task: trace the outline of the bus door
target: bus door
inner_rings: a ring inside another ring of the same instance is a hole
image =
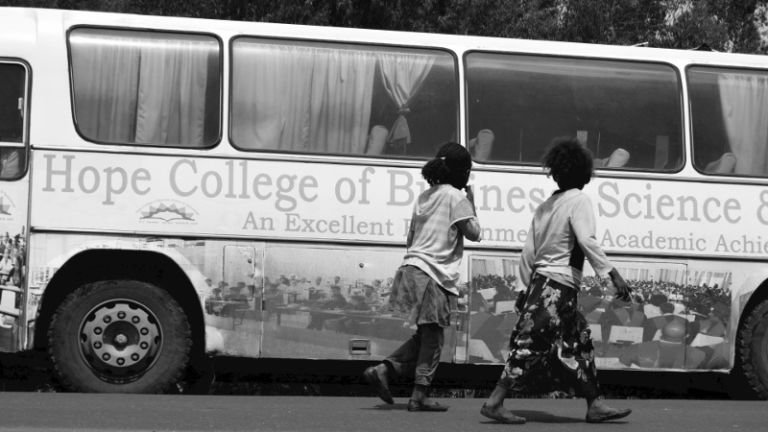
[[[28,121],[29,67],[24,63],[17,60],[0,58],[0,352],[10,352],[18,350],[22,345],[23,318],[25,314],[22,309],[26,262],[28,177],[26,173],[28,149]]]
[[[515,290],[518,268],[518,258],[500,255],[472,255],[469,260],[468,294],[466,308],[468,312],[462,313],[464,305],[459,306],[459,320],[458,344],[456,352],[456,362],[465,361],[471,363],[502,363],[507,357],[509,336],[517,320],[518,315],[515,309]]]
[[[218,290],[217,297],[220,303],[209,306],[215,310],[217,318],[225,321],[221,331],[225,336],[225,349],[228,353],[257,357],[261,351],[263,325],[262,318],[262,296],[263,276],[261,270],[263,266],[263,244],[258,244],[258,248],[251,245],[225,245],[223,252],[223,262],[221,278],[214,290]]]

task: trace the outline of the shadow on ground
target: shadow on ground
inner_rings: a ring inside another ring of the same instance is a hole
[[[220,395],[301,395],[324,396],[375,396],[374,392],[361,378],[362,371],[373,363],[366,361],[353,361],[248,359],[232,357],[214,357],[211,362],[215,377],[212,382],[198,383],[196,392]],[[691,399],[728,399],[731,377],[726,374],[706,372],[671,373],[667,372],[615,371],[600,371],[600,378],[604,392],[608,398]],[[0,391],[61,391],[50,371],[50,366],[43,352],[24,352],[12,354],[0,353]],[[436,397],[487,397],[502,369],[500,365],[441,365],[438,371],[433,392]],[[404,379],[392,383],[393,396],[407,398],[410,393],[410,386]],[[511,397],[573,397],[566,394],[542,394],[511,395]],[[187,392],[185,387],[180,387],[182,393]]]

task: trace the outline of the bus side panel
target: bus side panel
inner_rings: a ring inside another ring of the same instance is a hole
[[[233,355],[258,356],[261,344],[261,272],[264,245],[257,242],[168,238],[162,239],[119,236],[70,234],[64,233],[35,233],[30,240],[30,300],[27,305],[29,317],[36,317],[45,297],[62,298],[56,295],[55,290],[72,290],[85,281],[109,279],[144,279],[144,273],[123,273],[132,264],[126,261],[117,266],[97,269],[88,264],[101,253],[111,253],[110,257],[118,256],[135,257],[144,253],[161,254],[170,259],[172,268],[158,268],[157,274],[169,273],[173,270],[181,270],[195,292],[179,291],[176,296],[187,296],[188,318],[201,311],[204,315],[206,351]],[[161,287],[173,292],[184,288],[170,283]],[[73,273],[80,273],[79,283],[61,279],[70,278]],[[64,269],[77,266],[78,270],[67,274]],[[143,265],[144,272],[154,271]],[[30,340],[26,345],[31,348],[34,341]],[[81,258],[87,251],[88,259]],[[149,262],[158,262],[150,257]],[[162,284],[162,276],[157,283]]]
[[[395,273],[402,261],[403,251],[401,247],[381,248],[272,243],[266,246],[264,277],[265,318],[263,355],[267,357],[331,359],[382,359],[393,352],[414,333],[415,327],[408,322],[407,315],[389,308],[389,297]],[[456,324],[446,329],[444,347],[441,360],[447,362],[464,360],[455,358],[458,337]],[[457,305],[456,298],[452,297],[454,311]]]
[[[401,248],[369,248],[201,239],[168,239],[38,233],[32,236],[31,282],[34,301],[29,303],[29,316],[36,316],[41,296],[52,294],[53,289],[67,289],[55,278],[65,267],[77,265],[79,253],[86,251],[97,254],[103,249],[113,252],[157,252],[169,257],[185,274],[194,288],[204,314],[207,352],[249,357],[339,359],[383,359],[412,335],[414,328],[408,325],[406,317],[388,310],[388,297],[394,274],[402,259]],[[442,361],[455,361],[457,326],[447,329]],[[132,276],[106,273],[97,277],[121,279]],[[170,284],[165,289],[173,290],[179,288]]]

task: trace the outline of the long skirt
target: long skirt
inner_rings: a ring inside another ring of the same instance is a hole
[[[587,322],[577,309],[577,290],[573,288],[537,274],[528,288],[526,298],[517,323],[510,336],[510,351],[498,385],[514,392],[524,394],[542,394],[557,390],[574,392],[588,399],[597,398],[600,394],[594,357],[594,349]]]

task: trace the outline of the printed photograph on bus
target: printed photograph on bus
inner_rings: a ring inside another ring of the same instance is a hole
[[[609,280],[596,277],[591,269],[587,268],[578,296],[579,311],[586,319],[595,348],[596,362],[599,368],[612,369],[630,368],[689,369],[717,370],[729,368],[732,343],[728,330],[731,323],[730,301],[731,295],[732,271],[712,271],[711,267],[693,271],[685,265],[673,262],[616,261],[617,267],[633,290],[633,303],[626,303],[615,298],[615,291]],[[503,362],[508,354],[509,336],[518,318],[518,312],[514,305],[519,294],[518,285],[517,260],[501,256],[489,257],[474,256],[471,261],[471,289],[468,354],[470,362]]]

